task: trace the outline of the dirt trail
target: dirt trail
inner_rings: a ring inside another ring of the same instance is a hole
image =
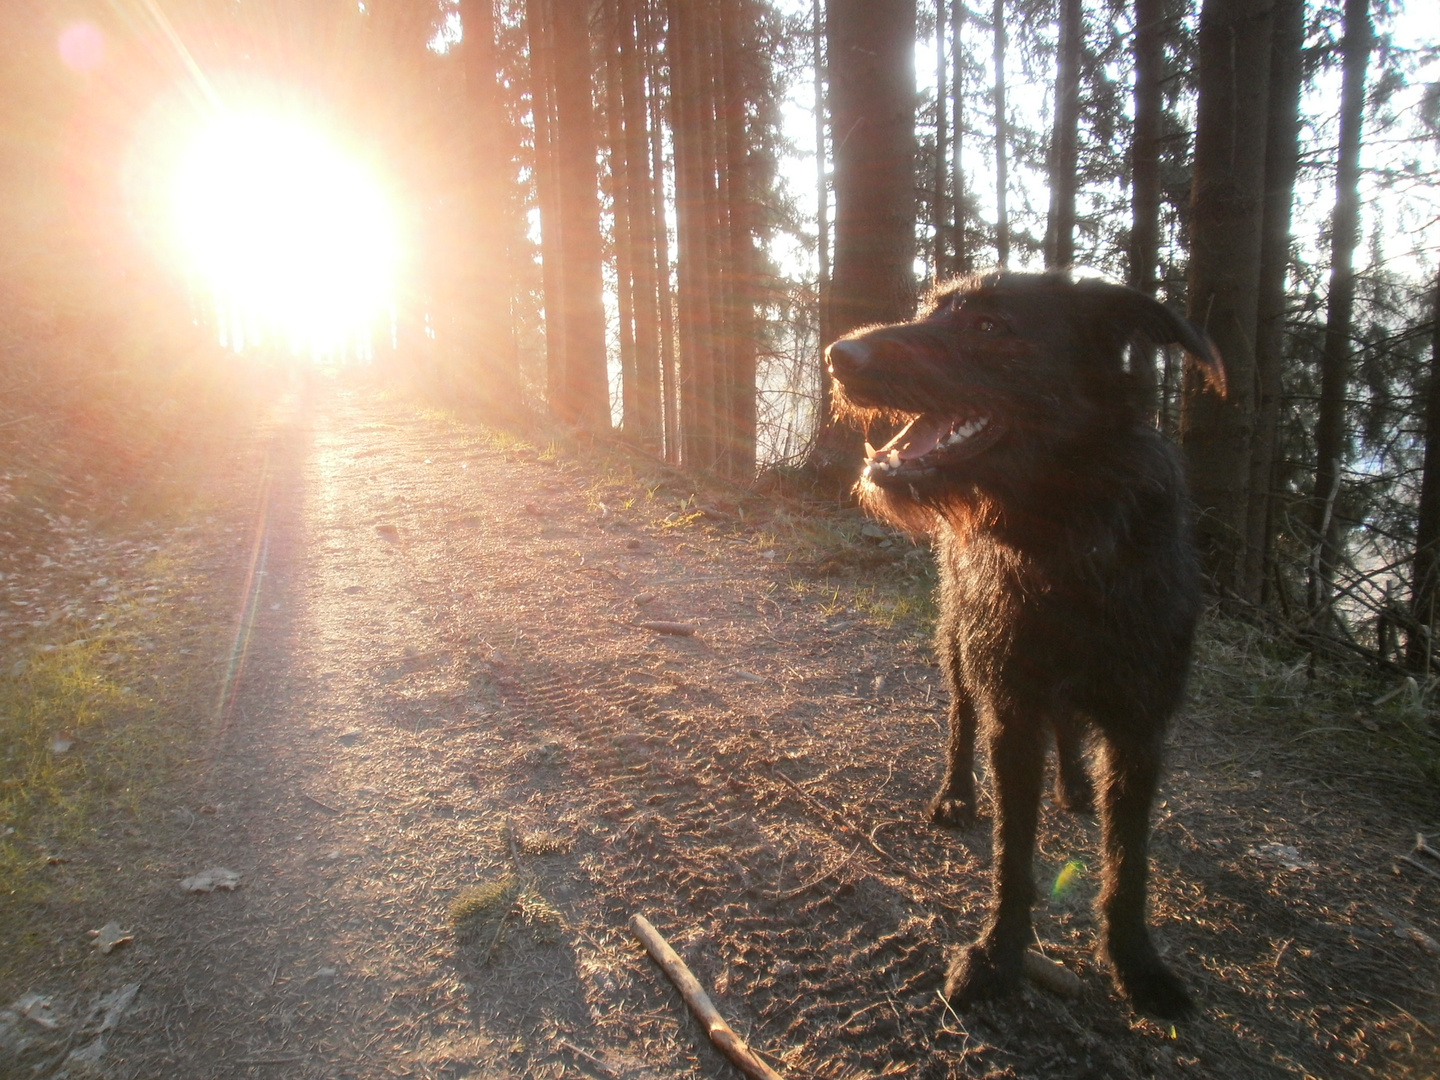
[[[797,571],[763,528],[675,509],[682,493],[602,459],[559,458],[414,409],[360,385],[323,384],[273,432],[236,673],[212,755],[155,844],[177,876],[221,865],[242,875],[239,890],[185,897],[168,878],[132,905],[137,941],[107,958],[105,980],[142,984],[134,1008],[111,1035],[102,1072],[111,1077],[653,1077],[738,1075],[715,1053],[624,928],[630,913],[643,911],[687,958],[731,1023],[788,1076],[1210,1077],[1423,1075],[1434,1046],[1436,960],[1356,907],[1344,924],[1320,916],[1371,888],[1364,873],[1328,883],[1244,857],[1247,843],[1294,838],[1280,826],[1309,811],[1278,807],[1248,773],[1274,764],[1264,755],[1231,768],[1237,742],[1219,720],[1192,721],[1180,733],[1156,842],[1158,932],[1204,1005],[1205,1016],[1175,1033],[1127,1013],[1093,958],[1092,876],[1037,910],[1038,935],[1085,983],[1073,1003],[1037,992],[958,1020],[936,999],[947,950],[975,934],[983,911],[989,842],[983,830],[951,835],[923,825],[922,806],[936,775],[945,694],[915,620],[884,618],[861,579],[824,587]],[[1096,826],[1046,808],[1038,871],[1049,881],[1075,857],[1095,865]],[[456,934],[450,906],[467,888],[508,875],[522,892],[505,918]],[[1329,808],[1360,817],[1370,837],[1336,858],[1369,867],[1414,820],[1329,793]],[[1388,883],[1384,901],[1440,934],[1422,884]],[[665,636],[634,627],[638,619],[692,622],[695,637]]]

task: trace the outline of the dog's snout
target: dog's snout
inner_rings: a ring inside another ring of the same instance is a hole
[[[852,376],[859,372],[871,359],[871,350],[863,341],[856,339],[836,341],[826,349],[827,362],[831,374],[843,381],[848,376]]]

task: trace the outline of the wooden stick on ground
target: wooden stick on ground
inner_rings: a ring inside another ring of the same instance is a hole
[[[752,1051],[745,1042],[723,1019],[693,974],[660,933],[641,914],[634,914],[629,922],[632,931],[678,989],[690,1009],[706,1029],[711,1040],[737,1067],[754,1080],[784,1080]]]

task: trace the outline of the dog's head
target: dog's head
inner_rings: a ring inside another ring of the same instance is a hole
[[[934,515],[907,515],[903,504],[933,508],[958,496],[957,485],[986,489],[988,480],[1011,484],[1031,468],[1099,444],[1139,422],[1143,403],[1154,390],[1147,365],[1126,369],[1127,347],[1137,340],[1182,346],[1215,391],[1225,394],[1224,367],[1208,337],[1142,292],[1098,280],[1071,281],[1067,275],[1001,272],[958,280],[936,290],[914,322],[862,329],[831,345],[826,353],[839,412],[865,424],[881,419],[905,424],[899,434],[877,450],[869,447],[859,491],[866,502],[897,523],[913,527]]]

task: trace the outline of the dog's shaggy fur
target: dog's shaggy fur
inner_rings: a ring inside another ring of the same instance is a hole
[[[1191,538],[1188,501],[1179,454],[1144,414],[1152,387],[1142,371],[1126,371],[1127,348],[1137,340],[1181,344],[1222,394],[1224,367],[1206,337],[1151,298],[1128,288],[1054,274],[1000,273],[960,280],[937,290],[916,322],[859,331],[826,351],[842,409],[858,420],[909,420],[901,434],[870,454],[858,491],[873,514],[908,530],[933,534],[941,570],[939,648],[953,696],[946,775],[930,813],[943,826],[966,825],[974,815],[973,745],[977,727],[987,742],[994,782],[994,899],[987,929],[950,968],[945,993],[958,1006],[1018,987],[1031,935],[1032,863],[1047,732],[1054,729],[1060,751],[1060,790],[1070,805],[1083,805],[1091,795],[1081,755],[1082,732],[1092,725],[1104,751],[1098,790],[1106,859],[1101,904],[1106,948],[1118,984],[1138,1010],[1173,1019],[1192,1009],[1187,989],[1160,959],[1146,927],[1149,813],[1159,777],[1165,728],[1181,699],[1201,599],[1201,576]]]

